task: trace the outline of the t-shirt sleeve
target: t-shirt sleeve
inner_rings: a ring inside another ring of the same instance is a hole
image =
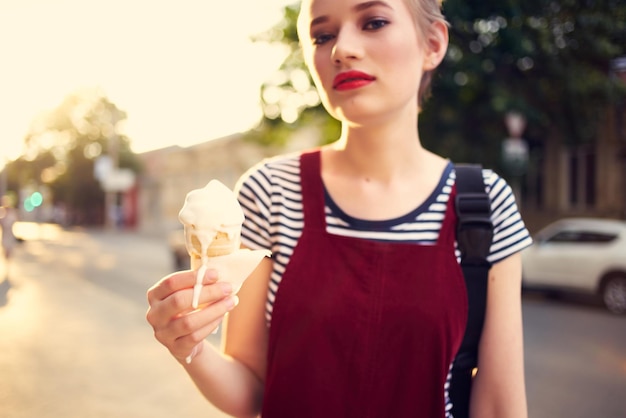
[[[271,249],[270,229],[271,219],[271,179],[266,164],[262,162],[248,170],[239,180],[235,188],[238,200],[244,213],[245,219],[243,224],[241,237],[243,246],[254,250],[261,249]]]
[[[524,249],[532,244],[532,239],[528,230],[525,225],[518,208],[513,191],[509,184],[501,177],[491,170],[484,169],[483,176],[485,181],[486,189],[490,197],[492,213],[491,218],[494,228],[493,233],[494,233],[488,261],[494,263],[502,260]]]

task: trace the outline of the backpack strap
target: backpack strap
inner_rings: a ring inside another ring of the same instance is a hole
[[[493,237],[493,226],[491,220],[491,203],[485,188],[481,165],[457,164],[455,168],[456,172],[456,193],[455,204],[457,216],[457,242],[461,255],[461,267],[465,278],[468,300],[468,319],[463,340],[453,364],[450,388],[450,398],[453,406],[452,413],[455,418],[464,418],[469,416],[469,402],[473,373],[477,365],[478,349],[485,315],[488,275],[491,264],[487,261]]]

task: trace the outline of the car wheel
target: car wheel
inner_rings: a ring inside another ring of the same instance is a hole
[[[617,314],[622,314],[626,313],[626,276],[622,275],[616,275],[608,278],[606,280],[603,287],[602,296],[604,303],[608,310]]]

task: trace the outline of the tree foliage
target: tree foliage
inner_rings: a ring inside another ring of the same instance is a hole
[[[288,49],[287,57],[273,77],[261,86],[261,100],[264,116],[259,125],[248,134],[249,138],[263,144],[270,145],[284,145],[298,129],[311,124],[317,125],[321,129],[320,139],[322,143],[332,141],[338,137],[340,129],[339,123],[328,115],[321,103],[320,99],[306,66],[300,49],[296,26],[296,22],[300,7],[296,4],[284,7],[284,19],[271,29],[255,37],[256,41],[285,44]]]
[[[450,40],[449,51],[434,80],[432,96],[420,116],[421,137],[427,147],[455,160],[477,161],[496,166],[500,163],[500,142],[508,135],[503,121],[506,112],[513,110],[523,113],[529,121],[525,136],[533,147],[558,136],[571,144],[593,141],[608,106],[624,98],[625,86],[610,74],[611,61],[626,54],[626,3],[622,0],[489,0],[445,0],[444,12],[450,23]],[[256,38],[260,41],[284,43],[291,50],[275,77],[262,86],[261,95],[265,116],[252,137],[262,143],[284,142],[292,132],[305,124],[316,123],[323,127],[322,142],[336,139],[339,125],[324,112],[308,76],[298,47],[296,21],[299,8],[298,4],[284,8],[284,20]]]
[[[610,61],[626,53],[626,3],[615,0],[564,0],[559,2],[545,0],[490,2],[447,0],[443,5],[450,24],[450,49],[433,90],[433,97],[421,118],[422,128],[430,146],[460,159],[485,160],[495,165],[499,160],[499,141],[508,135],[503,123],[504,114],[512,109],[522,112],[528,118],[528,128],[525,135],[532,145],[539,145],[546,140],[558,138],[574,144],[593,141],[603,116],[625,91],[610,74]]]
[[[132,152],[129,139],[120,132],[120,126],[127,115],[98,90],[86,90],[71,94],[55,108],[40,115],[34,121],[25,138],[25,154],[7,166],[9,189],[19,190],[27,186],[33,189],[45,187],[50,191],[54,204],[61,204],[66,208],[70,216],[70,222],[82,224],[101,224],[103,220],[104,192],[94,173],[94,165],[97,158],[105,154],[112,154],[120,167],[130,168],[137,173],[140,169],[139,161]]]

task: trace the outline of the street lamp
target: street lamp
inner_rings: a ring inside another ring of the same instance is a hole
[[[527,141],[521,137],[526,127],[526,118],[522,113],[514,111],[506,112],[504,121],[509,135],[509,137],[503,140],[502,147],[502,156],[506,171],[511,175],[511,186],[517,202],[521,203],[521,178],[525,173],[527,168],[529,155]]]

